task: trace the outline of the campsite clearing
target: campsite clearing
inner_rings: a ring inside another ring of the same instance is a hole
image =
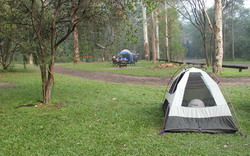
[[[42,155],[150,155],[248,155],[250,151],[248,139],[244,139],[237,134],[230,135],[220,134],[216,135],[196,133],[174,133],[163,135],[157,135],[161,128],[163,120],[163,112],[161,108],[165,87],[153,86],[125,85],[90,80],[58,74],[55,75],[56,82],[53,91],[52,104],[41,107],[18,107],[16,106],[32,104],[36,105],[41,98],[40,79],[40,75],[38,71],[30,71],[28,68],[27,72],[23,72],[1,73],[0,82],[12,82],[16,83],[16,87],[8,87],[0,90],[1,101],[0,102],[0,118],[1,122],[0,131],[0,155],[31,155],[35,153]],[[250,97],[250,86],[244,86],[227,87],[239,116],[240,121],[245,132],[250,132],[250,109],[249,105]]]
[[[76,69],[88,71],[93,71],[104,72],[120,74],[128,75],[143,76],[147,76],[166,77],[170,77],[182,66],[177,65],[177,64],[172,68],[164,68],[153,70],[152,69],[152,68],[156,68],[162,64],[162,62],[157,62],[156,64],[152,64],[152,62],[148,61],[139,60],[135,65],[128,65],[128,68],[124,68],[117,70],[110,70],[110,68],[113,68],[117,66],[112,66],[112,62],[102,62],[82,63],[77,64],[69,63],[63,63],[59,64],[60,66],[73,69]],[[242,70],[242,72],[239,72],[238,69],[223,68],[224,71],[222,75],[219,75],[219,77],[229,77],[227,78],[236,77],[250,77],[250,69],[246,70]],[[212,71],[211,67],[207,70]],[[140,67],[138,68],[129,68],[131,67]],[[188,66],[192,68],[192,65]],[[241,63],[245,63],[243,62],[238,62]],[[246,61],[245,64],[247,63]],[[118,66],[117,69],[119,68]]]
[[[102,72],[98,72],[88,71],[76,69],[69,68],[65,68],[61,66],[56,66],[56,72],[62,74],[67,75],[84,78],[86,79],[104,81],[118,83],[127,84],[146,85],[165,86],[166,86],[168,82],[170,79],[170,77],[147,76],[145,76],[127,75],[121,74]],[[220,78],[221,81],[223,85],[228,86],[248,85],[250,85],[250,77],[237,77],[233,78]],[[170,68],[172,71],[174,70]],[[238,74],[239,76],[239,71]]]

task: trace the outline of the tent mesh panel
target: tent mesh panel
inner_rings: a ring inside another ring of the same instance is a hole
[[[209,107],[216,106],[216,105],[215,101],[206,85],[203,80],[202,78],[202,74],[199,72],[193,72],[195,73],[190,73],[189,76],[186,86],[182,103],[182,106],[187,107],[188,107],[189,102],[194,99],[198,99],[204,102],[205,107]]]
[[[176,90],[179,83],[185,73],[184,71],[179,77],[177,77],[171,86],[170,90],[169,91],[170,94],[173,94]]]

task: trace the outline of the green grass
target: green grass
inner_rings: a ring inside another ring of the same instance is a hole
[[[160,107],[165,87],[125,85],[86,80],[57,74],[52,99],[52,104],[42,107],[16,107],[29,104],[37,104],[41,97],[41,82],[39,72],[31,70],[25,72],[17,71],[0,73],[0,82],[14,82],[15,86],[0,89],[0,155],[109,155],[186,155],[249,155],[250,151],[249,139],[244,139],[237,134],[213,134],[191,133],[170,133],[162,136],[157,134],[161,128],[163,117],[163,113]],[[227,87],[234,103],[243,127],[246,132],[250,132],[250,109],[249,105],[250,97],[249,86],[243,86],[239,87]],[[228,143],[228,147],[223,146]]]
[[[130,67],[134,67],[133,65],[129,65],[129,68],[124,68],[120,69],[119,67],[115,66],[113,66],[111,62],[102,62],[82,63],[76,64],[70,63],[66,63],[58,64],[58,65],[69,68],[83,70],[91,71],[108,72],[120,74],[132,75],[145,76],[162,76],[171,77],[181,66],[175,65],[177,66],[173,68],[157,69],[150,69],[153,67],[157,66],[161,64],[164,64],[164,62],[157,62],[157,64],[152,64],[152,62],[146,61],[139,61],[136,65],[135,67],[143,67],[141,68],[137,68],[135,69]],[[240,73],[238,69],[223,68],[224,73],[218,76],[221,77],[250,77],[250,69],[246,70],[242,70]],[[244,61],[242,62],[236,61],[236,63],[244,63]],[[211,68],[208,69],[211,71]],[[245,64],[247,64],[246,62],[245,60]],[[226,62],[229,63],[231,62]],[[188,66],[191,67],[193,66]]]
[[[128,68],[119,68],[118,66],[114,66],[111,62],[98,62],[86,63],[82,63],[76,64],[70,63],[58,64],[64,67],[76,69],[91,71],[108,72],[120,74],[130,75],[147,76],[172,76],[179,67],[180,66],[176,66],[175,68],[162,69],[158,69],[156,70],[150,68],[157,66],[161,64],[164,64],[164,62],[157,62],[156,64],[152,64],[152,62],[148,61],[138,61],[135,66],[133,65],[128,65]],[[138,68],[133,68],[135,67],[140,67]]]

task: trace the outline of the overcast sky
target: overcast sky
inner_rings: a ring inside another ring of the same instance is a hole
[[[244,7],[246,8],[250,8],[250,0],[244,0]],[[207,0],[207,2],[208,6],[206,7],[212,7],[210,6],[214,5],[214,1],[212,0]]]
[[[250,8],[250,0],[245,0],[245,2],[244,3],[246,8]]]

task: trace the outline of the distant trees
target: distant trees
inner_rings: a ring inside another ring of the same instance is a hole
[[[229,0],[222,0],[221,5],[223,16],[223,29],[222,27],[223,35],[223,47],[224,51],[222,57],[226,59],[243,58],[247,58],[247,51],[249,51],[248,47],[245,41],[249,38],[247,31],[248,26],[247,25],[247,16],[249,19],[249,9],[244,8],[243,0],[237,0],[233,1]],[[183,25],[184,30],[183,34],[187,40],[185,40],[185,46],[187,49],[187,56],[190,58],[210,58],[211,63],[218,60],[215,56],[215,31],[219,29],[215,29],[215,16],[214,7],[208,9],[204,7],[204,10],[200,9],[200,13],[204,12],[205,17],[209,17],[210,21],[206,18],[203,20],[206,20],[206,25],[204,25],[207,29],[202,32],[206,35],[205,42],[201,42],[203,39],[202,35],[198,35],[196,26],[192,28],[193,24],[186,22]],[[189,6],[186,10],[190,12],[190,14],[183,12],[184,16],[190,17],[195,22],[195,15],[196,13],[191,10]],[[205,47],[207,47],[207,56],[203,52]],[[198,5],[198,3],[192,3],[192,5]],[[182,3],[188,3],[189,0]],[[183,6],[181,1],[180,3],[182,7]],[[196,11],[199,10],[199,8],[194,10]],[[208,28],[212,28],[212,30]]]
[[[176,60],[183,59],[185,56],[185,50],[181,42],[181,35],[180,37],[181,29],[181,23],[178,19],[179,17],[178,13],[175,9],[171,8],[168,9],[166,3],[161,1],[157,1],[151,2],[152,1],[148,2],[147,6],[150,6],[148,13],[150,16],[150,24],[154,26],[153,30],[152,27],[150,33],[151,38],[150,42],[152,42],[151,47],[151,58],[153,61],[159,58],[165,58],[168,60]]]
[[[179,0],[180,7],[178,8],[170,3],[167,3],[174,8],[187,20],[198,30],[200,34],[202,39],[202,43],[205,56],[207,65],[209,66],[210,64],[207,47],[206,45],[207,35],[208,22],[206,17],[205,8],[205,0]],[[179,8],[184,8],[181,10],[182,9]]]

